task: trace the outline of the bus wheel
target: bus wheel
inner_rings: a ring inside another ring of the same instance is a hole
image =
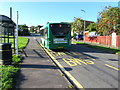
[[[45,43],[44,41],[44,45],[45,47]]]

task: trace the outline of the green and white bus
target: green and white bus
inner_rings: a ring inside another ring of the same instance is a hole
[[[46,27],[40,31],[41,36],[41,40],[40,41],[42,45],[48,49],[62,49],[65,48],[63,49],[69,48],[69,47],[71,44],[71,25],[67,23],[48,23]]]

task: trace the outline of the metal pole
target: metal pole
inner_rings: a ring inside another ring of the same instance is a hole
[[[86,29],[86,22],[84,17],[84,28],[83,35]],[[84,12],[84,15],[86,11],[84,10],[80,10]],[[85,40],[85,35],[84,38]],[[85,15],[85,17],[86,17],[86,16]]]
[[[86,29],[85,23],[86,25],[85,19],[84,22],[84,32]]]
[[[12,21],[12,7],[10,7],[10,17]]]
[[[84,32],[86,27],[85,25],[87,23],[85,21],[85,17],[84,19]],[[83,11],[85,14],[85,10],[80,10]]]
[[[17,13],[17,23],[15,33],[15,45],[16,55],[18,55],[18,10]]]

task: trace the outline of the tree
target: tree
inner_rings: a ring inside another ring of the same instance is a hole
[[[31,26],[30,28],[30,32],[34,32],[35,30],[35,26]]]
[[[96,23],[90,23],[86,29],[90,32],[95,31],[97,31],[97,27],[96,29],[97,25]]]
[[[39,25],[38,24],[36,28],[37,32],[40,32],[40,28],[44,26]]]
[[[36,33],[39,32],[41,27],[44,27],[40,25],[36,25],[38,26],[31,26],[30,28],[30,32]]]
[[[18,30],[18,35],[25,36],[30,35],[29,31],[28,30],[28,25],[27,27],[25,23],[24,25],[18,25],[19,31]]]
[[[118,34],[120,31],[120,26],[119,28],[120,20],[120,15],[119,17],[120,13],[120,9],[117,7],[113,7],[109,6],[109,7],[106,6],[104,10],[101,12],[99,14],[100,19],[98,21],[98,26],[97,24],[98,32],[102,35],[111,35],[112,32],[116,32]]]
[[[75,33],[75,32],[80,33],[82,30],[83,32],[83,20],[79,18],[74,18],[74,22],[72,24],[72,32]]]

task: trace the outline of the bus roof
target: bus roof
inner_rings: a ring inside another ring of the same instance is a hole
[[[48,23],[48,25],[51,24],[71,24],[67,22],[61,22],[59,23]]]
[[[70,23],[66,22],[58,22],[56,23],[47,23],[47,24],[44,28],[50,27],[48,26],[51,24],[69,24],[70,26]]]

